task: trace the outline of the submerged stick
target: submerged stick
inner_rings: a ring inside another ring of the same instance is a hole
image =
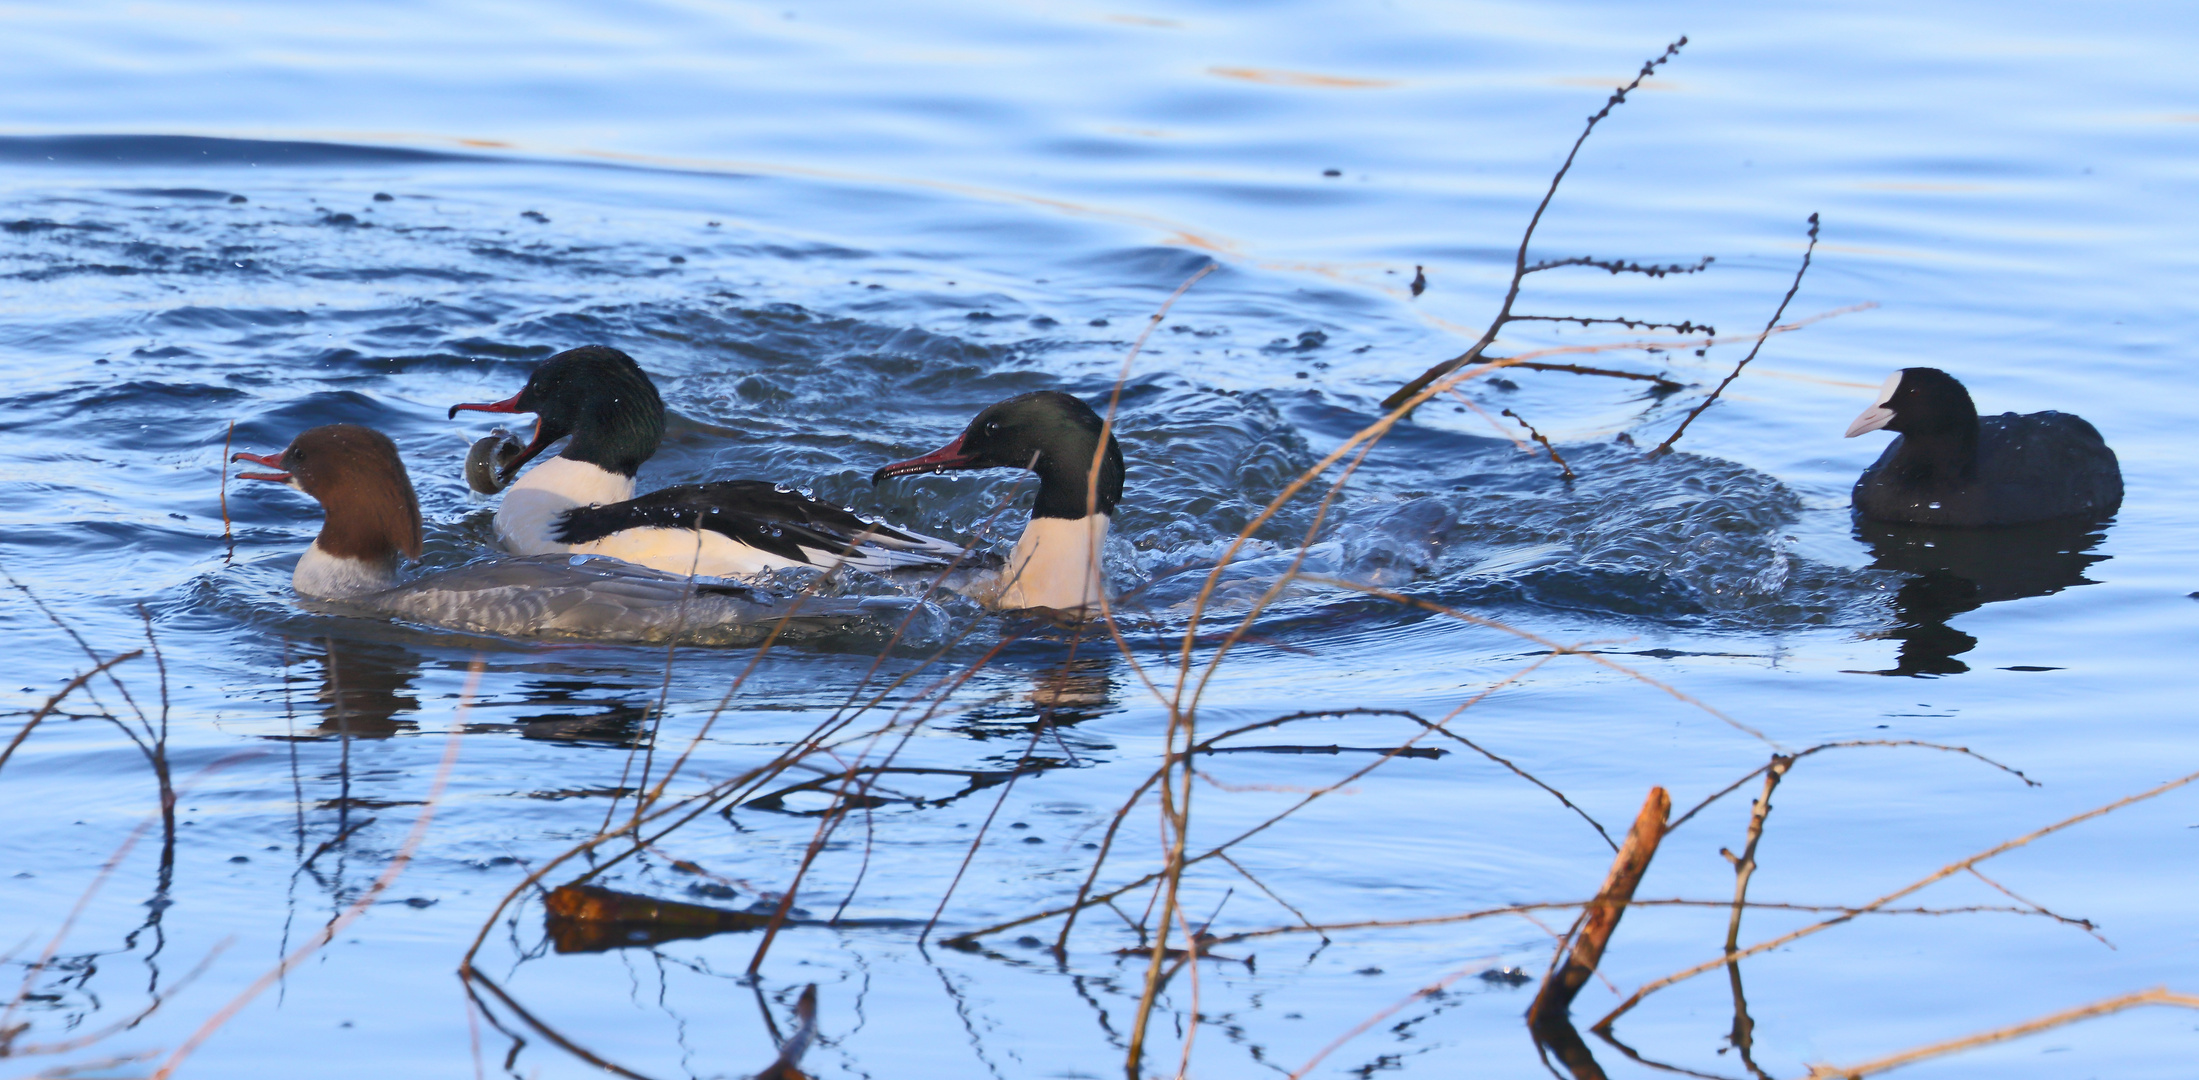
[[[754,1080],[802,1080],[806,1075],[798,1069],[799,1064],[815,1037],[817,1024],[817,986],[813,983],[807,985],[798,1000],[795,1009],[798,1026],[781,1044],[779,1053],[771,1065],[755,1076]]]
[[[1593,974],[1628,902],[1637,888],[1663,836],[1671,805],[1670,796],[1663,787],[1653,787],[1613,862],[1605,882],[1590,907],[1581,930],[1561,968],[1544,983],[1528,1013],[1530,1026],[1539,1029],[1563,1019],[1572,1001]]]

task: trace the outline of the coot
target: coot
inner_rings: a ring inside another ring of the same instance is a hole
[[[1979,417],[1967,389],[1945,372],[1931,368],[1906,368],[1888,378],[1876,402],[1849,425],[1848,438],[1882,428],[1901,433],[1855,484],[1851,502],[1860,515],[1871,520],[1935,526],[1972,527],[2006,526],[2062,518],[2102,519],[2117,511],[2124,491],[2116,457],[2089,422],[2058,411]]]

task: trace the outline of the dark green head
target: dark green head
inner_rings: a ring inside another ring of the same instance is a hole
[[[1041,480],[1033,517],[1084,518],[1089,511],[1111,515],[1122,494],[1124,465],[1118,442],[1108,433],[1103,455],[1099,445],[1105,426],[1100,416],[1078,398],[1056,391],[1038,391],[1007,399],[983,410],[957,439],[930,455],[886,466],[873,474],[874,483],[893,476],[982,468],[1023,468],[1035,472]],[[1096,491],[1089,482],[1095,455],[1100,457]]]
[[[556,354],[537,367],[520,393],[502,402],[454,404],[450,417],[463,410],[503,413],[532,413],[539,417],[535,436],[523,453],[500,468],[500,478],[507,483],[520,467],[562,437],[573,437],[561,455],[629,477],[656,451],[665,433],[665,411],[660,395],[647,375],[629,355],[608,346],[585,346]]]

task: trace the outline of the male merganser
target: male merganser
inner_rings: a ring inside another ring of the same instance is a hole
[[[656,387],[633,359],[615,348],[588,345],[555,355],[538,366],[520,392],[503,402],[454,404],[449,412],[536,413],[537,432],[522,452],[502,463],[495,476],[506,483],[526,463],[568,434],[572,440],[559,455],[533,468],[506,491],[494,521],[499,540],[516,555],[571,553],[603,555],[682,575],[744,576],[781,568],[846,566],[871,571],[943,566],[965,555],[958,545],[879,523],[768,482],[747,480],[677,485],[635,498],[635,472],[657,449],[665,432],[665,409]]]
[[[744,644],[761,637],[786,617],[793,636],[878,630],[919,606],[903,598],[796,598],[775,596],[735,585],[705,583],[612,560],[557,555],[478,562],[401,581],[401,564],[422,552],[422,521],[415,494],[393,443],[378,431],[356,425],[338,424],[308,429],[277,455],[236,453],[232,461],[248,461],[277,471],[239,473],[239,478],[286,484],[315,498],[324,507],[324,526],[293,572],[293,586],[301,597],[459,630],[517,636],[551,635],[632,641],[661,641],[671,637],[707,643]]]
[[[1960,382],[1937,368],[1907,368],[1887,378],[1876,401],[1849,425],[1847,438],[1882,429],[1900,433],[1852,488],[1853,507],[1866,519],[1919,525],[1966,527],[2007,526],[2060,518],[2101,519],[2117,511],[2124,491],[2117,458],[2092,425],[2074,415],[2053,411],[2021,415],[2010,413],[1980,419],[1970,395]]]
[[[1100,553],[1122,490],[1125,469],[1119,445],[1109,433],[1102,453],[1103,420],[1081,400],[1059,391],[1036,391],[1002,401],[980,412],[960,437],[929,455],[881,467],[873,476],[874,484],[888,477],[966,469],[1026,468],[1040,477],[1031,519],[996,578],[972,592],[986,605],[1000,609],[1051,608],[1075,614],[1097,606],[1107,590]]]

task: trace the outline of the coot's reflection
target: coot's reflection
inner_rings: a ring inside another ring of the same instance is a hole
[[[2080,521],[2060,521],[1997,529],[1949,529],[1864,521],[1858,523],[1858,536],[1874,551],[1874,567],[1908,575],[1893,597],[1898,623],[1880,636],[1901,641],[1896,667],[1876,674],[1916,676],[1960,674],[1969,666],[1955,657],[1976,647],[1977,639],[1948,625],[1950,619],[1988,603],[2051,594],[2069,587],[2094,583],[2083,575],[2087,567],[2108,557],[2090,552],[2104,537],[2105,524]]]

